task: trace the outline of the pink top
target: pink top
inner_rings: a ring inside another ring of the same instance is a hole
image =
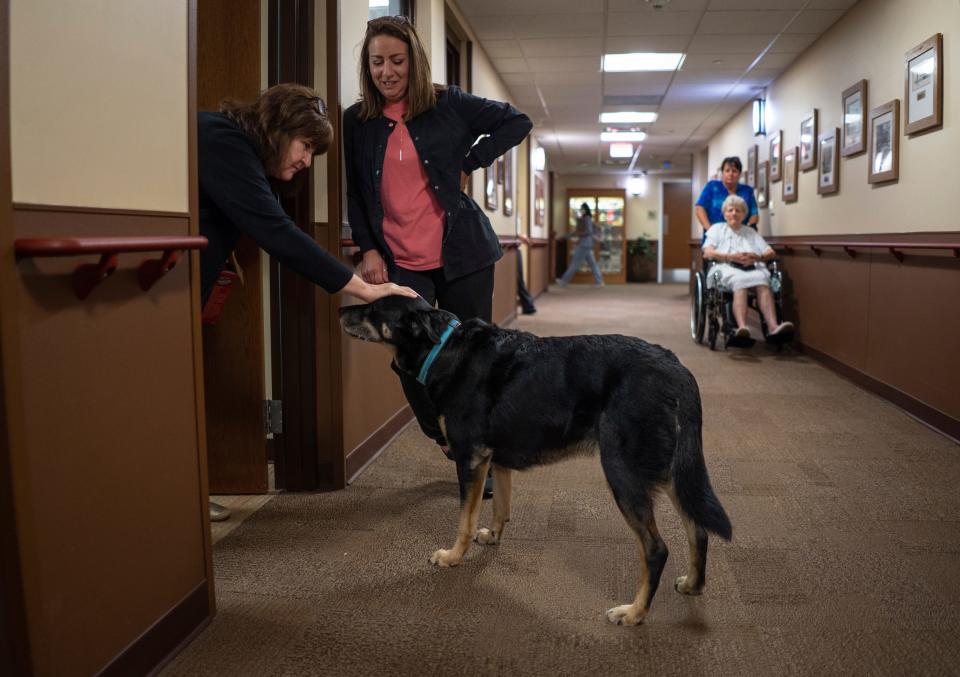
[[[381,200],[384,211],[383,228],[384,235],[398,265],[410,270],[427,270],[439,268],[443,265],[441,250],[444,224],[444,212],[430,187],[428,178],[403,119],[408,104],[406,100],[384,106],[384,115],[395,122],[396,127],[388,137],[381,184]]]

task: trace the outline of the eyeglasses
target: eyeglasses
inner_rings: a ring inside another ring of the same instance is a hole
[[[391,24],[397,26],[405,26],[410,25],[410,21],[406,16],[400,15],[394,16],[384,16],[369,20],[367,23],[368,28],[374,26],[381,24]]]
[[[321,115],[328,117],[328,110],[326,105],[322,98],[316,98],[317,107]]]

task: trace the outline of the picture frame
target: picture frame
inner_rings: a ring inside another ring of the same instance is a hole
[[[782,200],[786,203],[796,202],[798,198],[798,180],[799,150],[796,145],[783,153],[782,188]]]
[[[484,189],[485,205],[488,210],[496,210],[498,207],[498,190],[497,173],[498,171],[496,162],[490,166],[484,168]]]
[[[513,181],[514,147],[502,156],[503,164],[503,216],[512,216],[514,212]]]
[[[868,119],[868,183],[873,184],[895,181],[899,179],[899,156],[900,102],[898,98],[871,109]]]
[[[808,171],[817,167],[818,115],[818,109],[813,109],[801,119],[800,127],[799,162],[799,168],[804,171]]]
[[[539,226],[545,226],[545,221],[546,204],[545,197],[545,187],[543,178],[539,172],[534,175],[534,225]]]
[[[742,174],[740,183],[747,185],[752,187],[753,185],[752,180],[754,179],[749,170],[745,170]]]
[[[834,128],[818,136],[818,175],[817,192],[821,195],[833,194],[839,191],[839,141],[841,137],[839,128]]]
[[[504,184],[504,167],[505,163],[504,160],[504,156],[500,155],[495,161],[496,173],[496,181],[499,186]]]
[[[942,34],[938,33],[905,53],[904,115],[904,133],[908,135],[941,127],[943,122],[943,57]]]
[[[755,188],[755,198],[758,208],[766,208],[769,204],[769,160],[758,163],[757,181]]]
[[[781,180],[782,174],[782,146],[783,134],[782,130],[778,130],[770,139],[769,158],[769,178],[771,182],[776,182]]]
[[[745,169],[745,173],[749,178],[744,180],[744,183],[752,186],[756,184],[751,182],[751,180],[755,182],[757,175],[758,149],[757,144],[753,144],[748,148],[746,156],[747,157],[747,161]]]
[[[866,114],[868,102],[868,84],[866,79],[862,79],[842,92],[842,120],[841,157],[847,157],[857,155],[866,151]]]

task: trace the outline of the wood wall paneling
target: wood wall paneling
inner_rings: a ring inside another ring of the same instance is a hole
[[[131,254],[119,256],[119,270],[80,302],[68,284],[74,266],[88,257],[22,260],[18,265],[17,292],[21,361],[31,375],[21,387],[31,504],[20,508],[30,515],[36,558],[33,572],[45,603],[31,611],[30,634],[36,641],[34,668],[39,673],[96,673],[182,602],[186,593],[207,582],[207,554],[204,533],[206,507],[201,487],[192,318],[196,319],[189,265],[179,265],[146,293],[139,288],[135,270],[145,255]],[[17,209],[13,227],[19,237],[43,237],[190,234],[189,218],[93,214]],[[183,638],[203,619],[202,615],[176,627]],[[204,594],[203,615],[209,614],[208,599]]]
[[[528,248],[529,257],[528,266],[529,273],[528,278],[528,290],[534,297],[538,296],[548,288],[550,280],[550,249],[547,243],[543,242],[537,242]]]
[[[245,236],[234,251],[243,273],[243,285],[235,284],[217,324],[203,327],[204,375],[210,493],[265,493],[268,489],[267,446],[263,425],[264,376],[263,305],[259,246]],[[200,110],[218,110],[221,99],[252,101],[259,95],[261,78],[260,23],[260,0],[197,0],[197,97]]]
[[[504,247],[503,256],[495,265],[495,273],[493,307],[493,322],[500,325],[504,325],[515,319],[517,312],[517,263],[516,259],[517,249],[514,245]]]

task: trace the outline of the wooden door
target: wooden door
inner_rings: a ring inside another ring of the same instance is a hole
[[[267,444],[264,427],[264,378],[263,303],[260,249],[251,239],[243,237],[234,253],[243,272],[243,284],[234,286],[217,324],[204,327],[203,336],[207,426],[207,442],[211,493],[265,493],[268,489]],[[258,97],[261,81],[260,0],[198,0],[198,105],[200,110],[218,110],[222,98],[249,101]]]
[[[687,182],[663,182],[662,186],[663,196],[663,219],[662,266],[664,270],[675,269],[687,269],[689,265],[689,241],[691,236],[692,210],[691,184]]]

